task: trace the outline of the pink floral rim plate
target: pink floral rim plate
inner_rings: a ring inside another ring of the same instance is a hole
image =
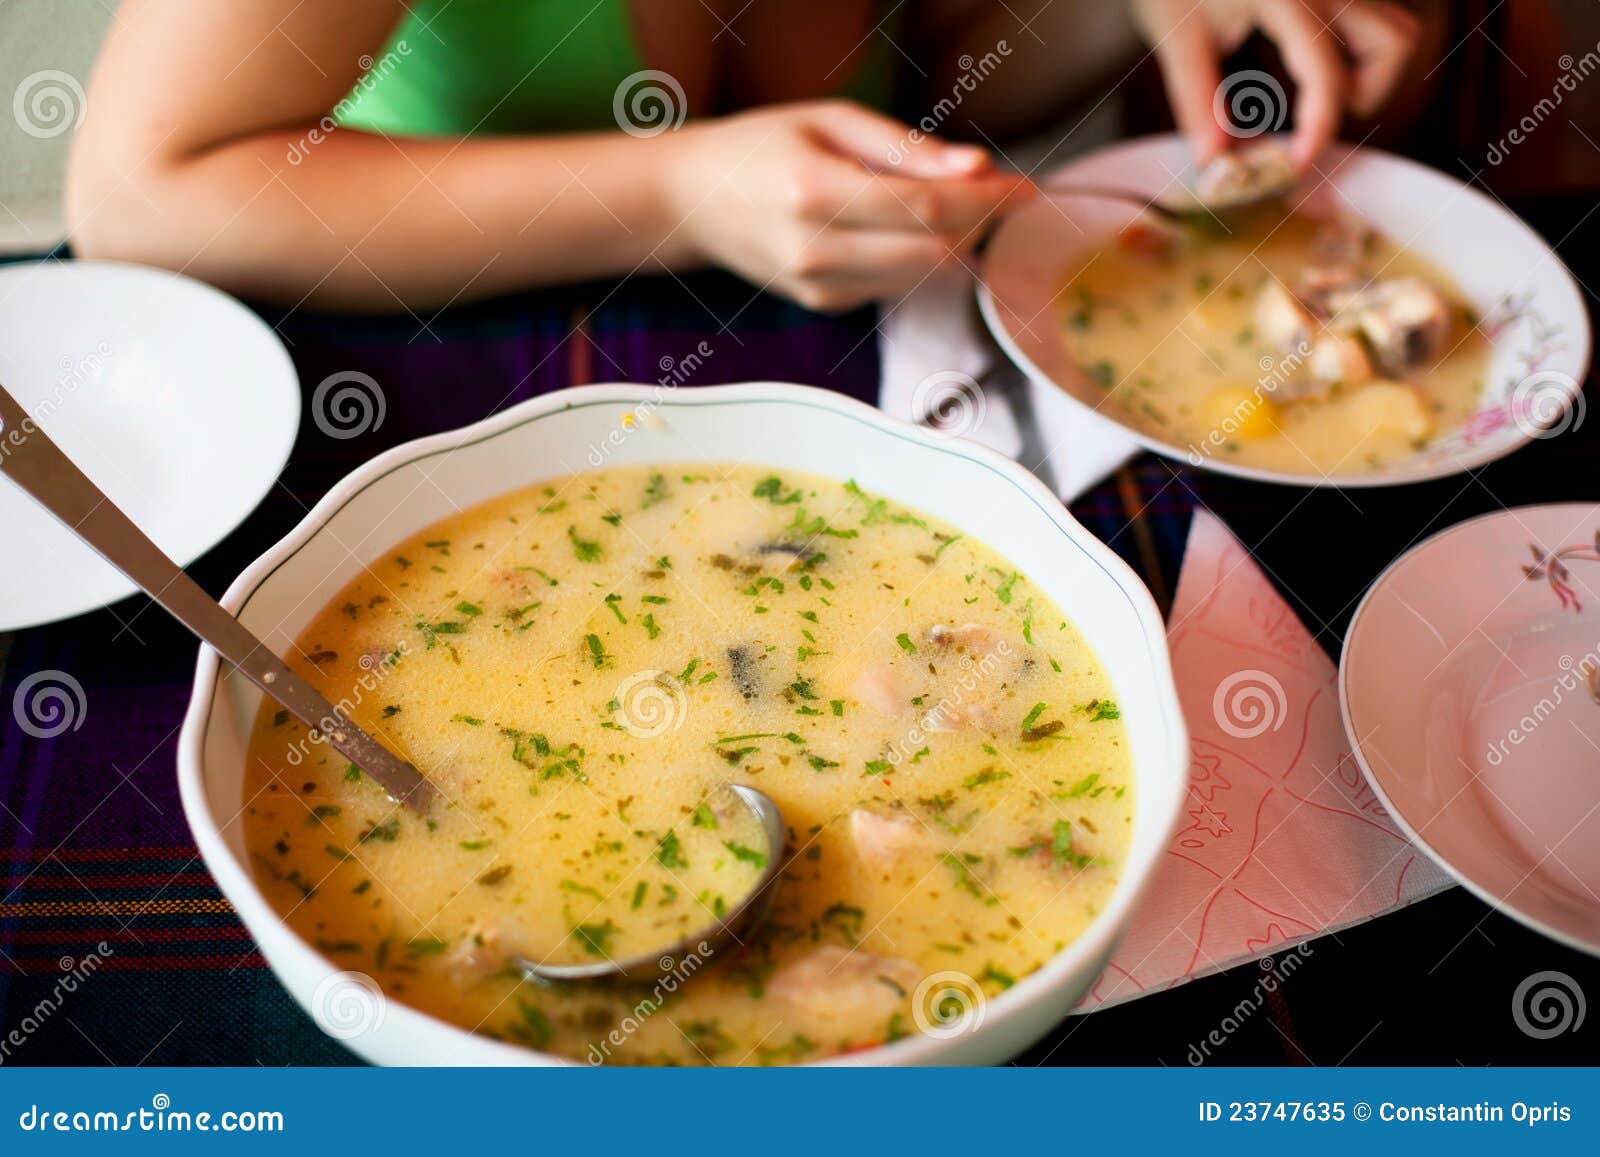
[[[1591,336],[1581,292],[1561,260],[1532,229],[1494,200],[1444,173],[1379,150],[1338,145],[1322,156],[1302,202],[1308,211],[1353,212],[1451,276],[1469,300],[1493,346],[1480,409],[1458,430],[1435,438],[1424,449],[1376,474],[1340,475],[1332,481],[1343,488],[1425,481],[1483,466],[1540,437],[1562,432],[1583,418],[1580,388],[1589,363]],[[1033,404],[1047,430],[1068,423],[1095,424],[1159,453],[1236,476],[1295,485],[1328,484],[1320,474],[1269,471],[1200,455],[1122,422],[1103,403],[1105,393],[1076,365],[1057,308],[1063,270],[1080,265],[1107,244],[1138,210],[1106,199],[1060,197],[1036,201],[1004,220],[986,251],[978,300],[998,344],[1028,375]],[[1180,137],[1165,135],[1139,139],[1092,152],[1039,179],[1049,182],[1115,186],[1180,197],[1195,172]]]
[[[1453,526],[1406,552],[1380,575],[1355,611],[1339,667],[1341,707],[1354,755],[1395,821],[1457,881],[1505,914],[1573,948],[1600,955],[1600,505],[1560,504],[1503,510]]]

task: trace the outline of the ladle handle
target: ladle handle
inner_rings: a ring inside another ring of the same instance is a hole
[[[39,427],[10,393],[0,385],[0,471],[118,569],[248,679],[383,787],[395,799],[426,812],[432,800],[433,788],[410,763],[397,758],[305,681],[202,589],[118,508]]]

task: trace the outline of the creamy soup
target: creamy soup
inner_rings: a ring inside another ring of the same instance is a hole
[[[1357,221],[1264,209],[1223,227],[1190,229],[1177,238],[1137,226],[1067,276],[1059,300],[1068,346],[1090,380],[1104,390],[1104,407],[1158,439],[1186,448],[1192,462],[1207,459],[1314,476],[1357,475],[1383,469],[1459,426],[1475,411],[1487,370],[1489,347],[1457,292],[1439,271]]]
[[[1029,974],[1082,932],[1114,890],[1132,831],[1133,778],[1119,707],[1095,657],[1060,609],[994,550],[931,519],[845,484],[789,472],[696,466],[603,470],[516,492],[446,520],[396,547],[336,597],[302,635],[293,666],[437,784],[442,801],[426,819],[405,810],[269,702],[253,734],[244,821],[257,880],[291,926],[341,967],[370,975],[390,996],[478,1033],[599,1064],[778,1064],[825,1057],[942,1025]],[[714,922],[748,893],[772,853],[784,864],[771,917],[734,948],[688,959],[654,984],[599,987],[528,980],[516,960],[578,962],[648,953]],[[779,803],[789,830],[780,850],[716,788],[730,782],[756,786]]]

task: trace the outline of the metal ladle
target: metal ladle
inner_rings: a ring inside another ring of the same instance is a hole
[[[426,815],[436,803],[438,792],[413,764],[396,757],[297,674],[199,586],[125,515],[43,431],[9,392],[0,385],[0,472],[126,575],[154,601],[232,664],[243,676],[314,731],[401,804]],[[659,951],[623,960],[569,965],[546,964],[515,956],[514,963],[529,975],[548,980],[587,981],[619,977],[639,979],[668,972],[695,953],[711,954],[768,913],[780,869],[786,829],[777,805],[761,791],[741,785],[727,785],[732,796],[759,819],[768,842],[766,865],[752,890],[714,924]]]
[[[215,650],[249,680],[383,787],[393,799],[425,814],[434,802],[436,791],[414,766],[392,754],[299,676],[199,586],[128,518],[92,480],[50,439],[10,393],[0,385],[0,472],[129,578],[165,610]]]
[[[727,784],[721,789],[760,819],[767,843],[766,863],[751,890],[714,924],[686,936],[663,949],[619,960],[608,959],[574,964],[556,964],[537,961],[523,954],[513,955],[511,963],[527,975],[538,980],[562,982],[609,980],[649,981],[671,973],[688,960],[695,959],[702,965],[731,942],[738,942],[740,932],[758,925],[770,911],[781,869],[786,827],[777,804],[763,792],[744,785]]]

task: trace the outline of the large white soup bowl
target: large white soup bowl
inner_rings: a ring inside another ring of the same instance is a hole
[[[1105,965],[1175,826],[1187,782],[1187,740],[1169,664],[1163,621],[1147,590],[1129,568],[1078,524],[1047,489],[1017,465],[982,447],[900,423],[861,403],[814,388],[764,383],[684,390],[632,385],[587,386],[537,398],[471,426],[399,446],[362,466],[333,488],[297,528],[239,576],[223,602],[280,654],[339,590],[397,542],[458,510],[530,484],[602,466],[743,462],[856,480],[862,487],[938,517],[1001,552],[1068,614],[1098,655],[1113,684],[1128,734],[1135,771],[1136,820],[1132,847],[1111,901],[1084,934],[1035,973],[989,1001],[967,1030],[949,1037],[915,1036],[831,1062],[874,1065],[994,1063],[1009,1058],[1038,1040],[1070,1012]],[[241,814],[247,742],[262,697],[203,647],[178,753],[182,802],[204,860],[282,982],[322,1026],[371,1061],[389,1064],[560,1064],[559,1058],[487,1039],[390,1000],[351,1032],[331,1022],[341,968],[285,926],[252,877]]]

